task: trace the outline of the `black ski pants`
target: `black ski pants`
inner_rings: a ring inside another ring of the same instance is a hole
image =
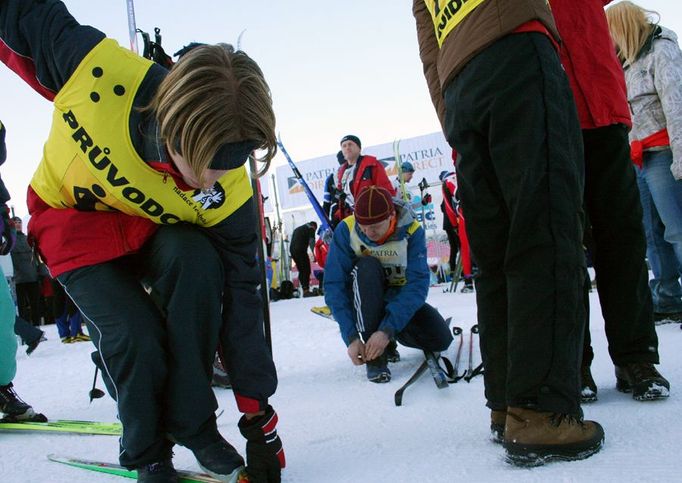
[[[579,415],[579,369],[584,325],[583,293],[585,266],[582,239],[583,158],[581,133],[569,84],[550,40],[540,33],[519,33],[503,37],[475,56],[447,86],[444,93],[446,109],[445,130],[448,141],[459,153],[457,164],[460,196],[472,251],[479,268],[476,286],[481,351],[485,369],[485,393],[488,407],[499,411],[511,406]]]
[[[659,363],[658,341],[653,320],[653,304],[648,282],[648,270],[646,266],[646,242],[642,221],[642,210],[636,178],[631,162],[627,128],[623,125],[618,124],[600,128],[583,130],[585,165],[585,204],[592,231],[594,244],[592,253],[602,314],[604,319],[609,353],[614,364],[619,365],[634,362]],[[583,360],[588,366],[594,357],[590,341],[588,320]]]
[[[365,256],[358,259],[352,271],[353,287],[354,312],[358,331],[363,341],[367,341],[372,334],[377,331],[384,316],[384,294],[386,289],[384,269],[378,259],[369,256]],[[452,336],[446,322],[437,310],[425,302],[415,313],[403,330],[396,334],[392,334],[398,342],[409,347],[435,352],[441,352],[446,350],[452,341]]]
[[[16,283],[15,286],[19,316],[24,320],[29,321],[35,326],[41,326],[41,302],[40,285],[38,281],[33,282]]]
[[[123,425],[120,460],[123,466],[134,467],[169,457],[172,444],[166,436],[191,449],[204,446],[217,436],[215,414],[217,404],[210,382],[214,357],[223,325],[221,306],[232,315],[241,309],[230,297],[243,302],[242,317],[230,327],[222,329],[222,337],[231,338],[240,349],[232,351],[232,346],[226,342],[229,370],[234,370],[234,354],[241,356],[253,346],[247,341],[241,344],[247,322],[252,326],[252,307],[262,308],[251,297],[237,293],[223,299],[224,279],[246,279],[237,258],[227,266],[207,236],[195,226],[180,224],[160,227],[139,254],[71,271],[58,278],[83,314],[98,355],[107,389],[118,405],[119,416]],[[269,355],[268,376],[263,391],[269,396],[277,383]],[[258,343],[264,347],[261,317],[260,322]],[[235,380],[240,382],[249,375],[242,371]],[[255,244],[249,261],[254,266]],[[252,357],[258,358],[261,353],[254,349]],[[257,297],[255,285],[249,289]],[[232,271],[227,277],[224,266]]]
[[[309,290],[311,270],[311,266],[307,251],[303,251],[301,252],[297,251],[290,254],[292,258],[296,264],[298,271],[298,275],[299,285],[302,290]]]

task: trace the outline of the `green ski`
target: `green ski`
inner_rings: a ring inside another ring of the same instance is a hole
[[[137,479],[137,471],[128,469],[116,464],[86,460],[77,458],[72,458],[51,454],[47,457],[51,461],[90,471],[99,472],[126,478]],[[180,483],[222,483],[217,479],[203,473],[191,471],[177,470]],[[249,483],[248,476],[245,471],[242,471],[232,479],[228,483]]]
[[[63,433],[70,433],[96,435],[102,435],[121,436],[121,423],[111,423],[88,421],[62,420],[55,420],[46,422],[0,422],[0,432],[5,431],[29,431]]]

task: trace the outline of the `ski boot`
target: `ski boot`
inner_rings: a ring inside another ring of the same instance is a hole
[[[621,366],[616,366],[615,370],[617,381],[616,387],[618,391],[626,393],[632,392],[632,396],[635,400],[644,401],[663,399],[668,397],[670,385],[668,381],[657,371],[652,363],[642,362],[632,363]]]
[[[219,439],[208,445],[199,449],[191,449],[201,468],[210,475],[222,482],[229,483],[238,482],[245,470],[245,464],[244,460],[234,447],[219,435]]]
[[[23,421],[46,422],[47,418],[43,415],[35,412],[31,406],[19,398],[13,388],[13,384],[9,383],[8,385],[0,386],[0,412],[4,413],[4,417],[2,418],[2,422],[14,422]]]
[[[490,423],[491,437],[492,441],[496,443],[502,444],[504,441],[505,426],[507,414],[506,410],[491,410],[491,425]]]
[[[387,359],[386,352],[377,358],[371,361],[367,361],[366,364],[367,377],[369,381],[376,383],[386,383],[391,381],[391,373],[387,365]]]
[[[581,369],[581,403],[588,403],[597,401],[598,397],[597,396],[598,389],[594,380],[591,373],[590,366],[582,366]]]
[[[390,363],[395,363],[400,361],[400,354],[397,349],[397,341],[391,340],[385,349],[385,353],[387,357],[387,361]]]
[[[215,387],[219,387],[227,389],[232,388],[230,379],[217,353],[216,354],[214,359],[213,368],[213,372],[212,376],[211,385]]]
[[[137,483],[177,483],[179,480],[171,459],[166,460],[149,464],[136,468],[137,472]]]

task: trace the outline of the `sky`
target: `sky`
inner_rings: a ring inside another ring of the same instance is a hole
[[[241,48],[259,63],[271,88],[277,120],[277,128],[291,156],[296,160],[304,160],[337,152],[341,136],[350,133],[358,135],[365,147],[435,132],[441,130],[423,78],[410,0],[345,0],[341,2],[315,2],[311,0],[272,0],[268,2],[247,2],[231,0],[156,1],[138,0],[135,4],[136,26],[148,32],[160,26],[165,50],[172,53],[191,41],[235,43],[242,31]],[[51,117],[51,104],[43,99],[6,68],[0,66],[0,118],[8,129],[8,160],[2,168],[2,176],[13,198],[10,203],[21,217],[26,215],[25,196],[26,188],[41,157],[43,143],[48,134]],[[95,26],[125,46],[129,46],[128,25],[125,0],[66,0],[66,5],[79,22]],[[663,24],[682,34],[682,4],[673,0],[649,0],[641,6],[660,12]],[[286,163],[279,154],[273,165]]]

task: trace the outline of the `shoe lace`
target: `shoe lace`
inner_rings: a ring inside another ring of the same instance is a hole
[[[15,401],[24,403],[25,402],[21,400],[13,388],[13,386],[11,383],[6,386],[0,387],[0,394],[5,401],[9,403]]]
[[[553,426],[558,427],[564,422],[565,422],[569,425],[577,424],[583,426],[584,424],[582,420],[572,415],[564,413],[553,413],[550,417],[550,422]]]

